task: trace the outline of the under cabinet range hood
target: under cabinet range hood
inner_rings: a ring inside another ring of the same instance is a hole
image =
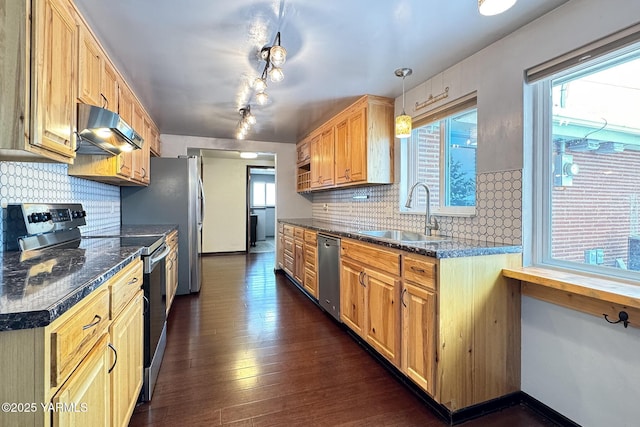
[[[78,103],[78,129],[77,154],[106,155],[115,155],[125,152],[141,148],[144,142],[143,138],[128,124],[116,113],[100,107],[87,104]]]

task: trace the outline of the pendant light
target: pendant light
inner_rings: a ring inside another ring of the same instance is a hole
[[[411,117],[405,113],[405,92],[404,81],[405,77],[412,74],[412,68],[400,68],[395,70],[395,75],[402,78],[403,85],[402,88],[402,114],[396,117],[395,122],[395,138],[407,138],[411,136],[412,125],[412,121]]]
[[[490,16],[499,14],[504,12],[513,6],[516,2],[516,0],[478,0],[478,7],[480,14],[486,16]]]

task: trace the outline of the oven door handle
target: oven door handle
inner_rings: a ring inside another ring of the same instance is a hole
[[[164,243],[164,248],[158,255],[152,254],[150,258],[150,263],[153,265],[165,258],[170,252],[170,247],[165,244]]]

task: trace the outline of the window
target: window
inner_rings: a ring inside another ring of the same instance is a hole
[[[542,171],[534,174],[534,221],[533,239],[535,247],[532,260],[537,264],[545,264],[615,276],[640,278],[640,252],[640,116],[637,109],[640,104],[640,44],[629,47],[625,47],[543,77],[533,84],[535,158],[532,171]]]
[[[403,140],[401,148],[402,170],[400,206],[402,212],[423,213],[426,206],[426,192],[419,190],[414,195],[414,202],[411,208],[406,208],[405,203],[408,191],[415,182],[425,182],[430,190],[430,204],[433,213],[452,215],[475,215],[477,132],[477,112],[475,95],[458,102],[452,107],[438,111],[415,121],[411,137]]]
[[[252,207],[274,207],[276,198],[275,197],[275,183],[259,181],[252,182]]]

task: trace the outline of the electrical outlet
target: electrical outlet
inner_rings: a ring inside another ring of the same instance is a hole
[[[384,210],[385,218],[393,218],[394,214],[394,207],[391,205],[387,205]]]
[[[329,210],[329,206],[326,202],[323,206],[323,208],[324,212],[328,212]]]

